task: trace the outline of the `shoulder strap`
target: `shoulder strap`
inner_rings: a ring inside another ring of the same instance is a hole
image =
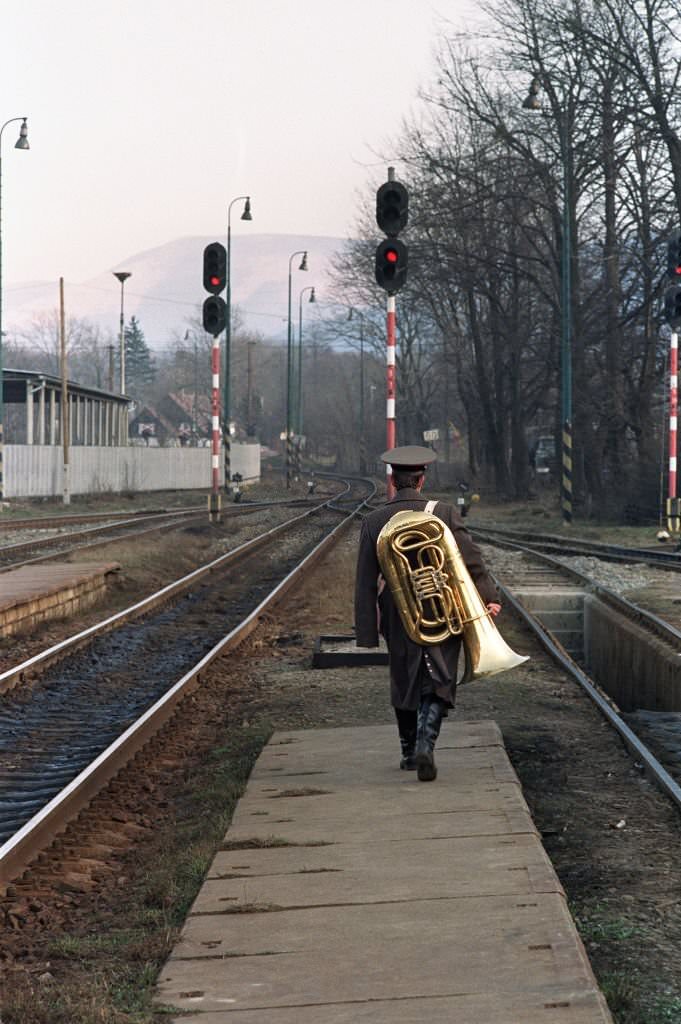
[[[437,504],[437,500],[429,500],[426,504],[424,510],[426,513],[433,514]]]

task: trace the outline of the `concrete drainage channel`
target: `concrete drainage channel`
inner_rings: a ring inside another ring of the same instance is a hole
[[[667,639],[652,633],[631,619],[632,604],[609,594],[603,599],[598,594],[576,586],[518,589],[513,592],[528,611],[539,620],[571,658],[582,666],[623,712],[633,712],[642,708],[648,711],[681,712],[681,650],[672,644],[672,635]],[[610,603],[614,597],[620,605],[620,611]]]
[[[514,593],[528,611],[541,622],[573,660],[581,664],[585,659],[585,627],[584,620],[585,592],[582,587],[567,585],[559,587],[534,586],[514,589]]]
[[[657,757],[677,771],[681,766],[681,633],[604,588],[559,582],[554,575],[552,585],[545,579],[538,585],[522,583],[512,592],[498,584],[504,599],[536,634],[552,656],[584,689],[619,734],[635,759],[681,810],[681,788]],[[655,632],[638,624],[645,621],[654,626]]]

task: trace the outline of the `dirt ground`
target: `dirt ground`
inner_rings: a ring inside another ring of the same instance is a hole
[[[3,1024],[132,1024],[164,1019],[152,1006],[153,981],[220,840],[254,758],[273,728],[327,727],[391,722],[386,668],[315,670],[310,665],[315,637],[351,630],[356,531],[320,565],[302,592],[295,592],[235,656],[215,663],[178,718],[95,803],[90,812],[0,902],[0,982]],[[565,889],[595,971],[618,1024],[681,1023],[680,915],[681,877],[681,816],[649,783],[581,691],[545,658],[532,638],[503,612],[498,626],[514,650],[532,655],[529,662],[510,673],[461,688],[457,718],[497,720],[543,841]]]

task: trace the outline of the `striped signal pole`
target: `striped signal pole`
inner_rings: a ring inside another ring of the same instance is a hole
[[[212,420],[212,472],[211,519],[220,520],[220,496],[219,479],[220,457],[220,343],[218,337],[214,335],[212,345],[211,358],[212,380],[211,408]]]
[[[409,195],[405,186],[396,180],[394,167],[388,167],[388,179],[376,192],[376,223],[387,237],[378,244],[375,257],[375,273],[376,283],[387,292],[386,401],[386,440],[388,451],[396,446],[396,328],[395,295],[406,282],[408,263],[408,247],[396,237],[407,224]],[[387,466],[387,496],[389,501],[396,494],[390,466]]]
[[[387,386],[386,399],[386,444],[388,450],[396,447],[396,309],[395,295],[387,295],[387,335],[386,358],[386,382]],[[392,478],[391,467],[387,465],[387,495],[389,500],[395,496],[395,489]]]
[[[681,229],[675,229],[668,240],[667,257],[667,276],[671,282],[665,291],[664,300],[664,315],[671,328],[669,363],[669,459],[667,513],[668,532],[677,534],[681,533],[681,502],[677,495],[677,427],[678,405],[678,328],[681,321]]]
[[[209,520],[215,522],[220,522],[221,499],[219,485],[220,451],[221,436],[220,425],[220,347],[218,336],[226,327],[228,313],[226,304],[219,294],[225,289],[227,274],[227,255],[225,247],[220,242],[212,242],[205,247],[203,255],[203,285],[209,296],[204,302],[202,312],[203,328],[213,337],[211,355],[212,386],[211,399],[212,433],[211,490],[209,497]],[[226,446],[225,454],[226,486],[229,489],[229,447]],[[229,424],[226,411],[225,431],[229,433]]]
[[[672,329],[670,343],[669,376],[669,457],[667,515],[669,532],[677,533],[681,532],[681,504],[677,496],[677,430],[678,408],[678,334],[676,329]]]

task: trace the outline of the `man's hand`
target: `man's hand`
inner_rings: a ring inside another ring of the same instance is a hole
[[[493,618],[499,614],[501,610],[501,604],[494,602],[489,602],[486,607],[490,613]]]

